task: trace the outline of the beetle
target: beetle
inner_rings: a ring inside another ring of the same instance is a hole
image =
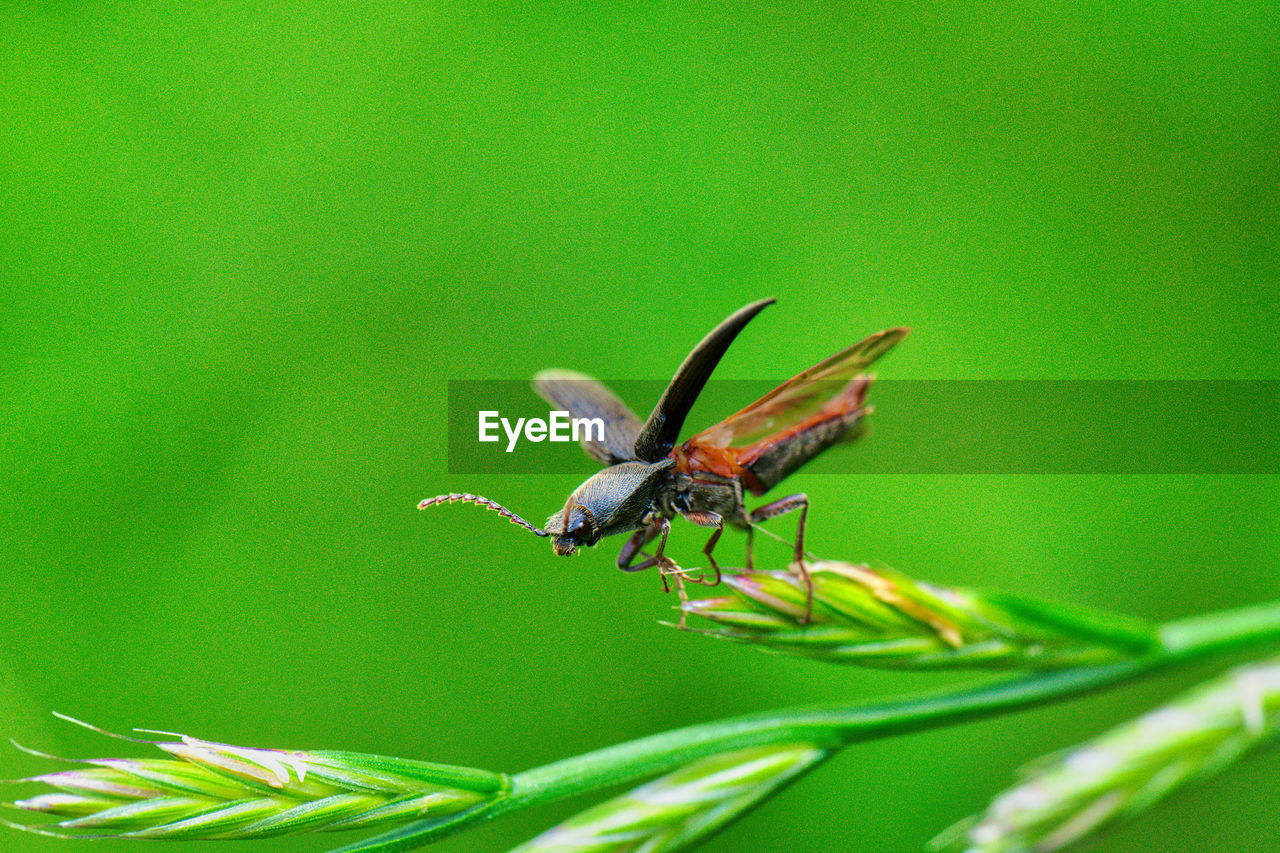
[[[719,361],[742,329],[776,299],[769,298],[750,303],[726,318],[696,345],[676,372],[647,420],[643,423],[611,390],[589,376],[566,370],[544,370],[533,379],[534,390],[550,404],[576,418],[601,418],[604,434],[581,441],[587,454],[607,467],[580,484],[541,529],[489,498],[465,493],[444,494],[420,501],[419,508],[460,501],[484,506],[541,537],[551,538],[554,552],[564,557],[596,544],[604,537],[631,532],[616,561],[618,568],[632,572],[658,565],[666,588],[668,575],[674,576],[683,600],[685,580],[715,586],[722,572],[712,553],[726,525],[746,531],[746,565],[751,569],[753,533],[758,523],[792,512],[799,512],[793,562],[807,589],[806,624],[812,611],[813,588],[804,561],[804,535],[809,502],[805,493],[792,494],[747,511],[744,493],[761,496],[830,446],[859,435],[870,408],[863,403],[871,378],[862,372],[909,333],[905,327],[876,333],[807,369],[719,423],[677,444],[685,418]],[[711,576],[692,575],[664,555],[672,518],[678,515],[695,525],[713,530],[704,548]],[[654,538],[659,540],[652,557],[642,551]]]

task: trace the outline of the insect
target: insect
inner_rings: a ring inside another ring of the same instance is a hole
[[[761,522],[792,512],[799,512],[793,566],[808,588],[805,623],[812,612],[813,587],[804,562],[804,533],[809,503],[805,493],[792,494],[747,511],[744,493],[762,496],[826,448],[860,434],[868,408],[863,402],[871,379],[862,372],[908,334],[904,327],[882,331],[835,354],[789,380],[735,414],[677,444],[686,416],[725,352],[744,327],[775,299],[769,298],[750,303],[729,316],[699,342],[682,363],[646,421],[642,423],[619,398],[600,382],[569,370],[546,370],[533,379],[534,390],[550,404],[576,417],[600,418],[606,425],[602,436],[581,442],[587,454],[607,467],[578,486],[541,529],[494,501],[474,494],[451,493],[422,500],[418,508],[459,501],[485,506],[539,536],[551,538],[554,552],[564,557],[609,536],[631,532],[616,561],[618,568],[634,572],[658,565],[666,589],[672,575],[683,600],[685,580],[715,586],[722,573],[712,553],[726,525],[746,531],[746,565],[751,569],[754,528]],[[676,516],[713,531],[703,550],[709,564],[708,574],[687,572],[664,554],[672,519]],[[651,557],[642,550],[655,539],[659,541]]]

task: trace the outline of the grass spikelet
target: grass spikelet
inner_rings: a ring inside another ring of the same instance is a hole
[[[1153,628],[1140,622],[1055,604],[944,587],[916,581],[898,572],[835,561],[818,561],[807,566],[813,583],[813,614],[808,624],[804,623],[807,589],[794,571],[747,571],[723,573],[727,594],[686,601],[681,604],[684,615],[701,619],[692,630],[777,651],[841,663],[890,668],[934,669],[964,667],[1050,669],[1112,661],[1149,651],[1157,641]]]
[[[986,812],[955,825],[933,841],[932,850],[943,853],[1013,853],[1019,851],[1054,853],[1088,839],[1100,829],[1137,814],[1185,786],[1214,774],[1280,731],[1280,657],[1240,668],[1085,744],[1047,758],[1026,769],[1024,781],[995,798]]]
[[[584,811],[510,852],[514,853],[672,853],[710,835],[824,759],[828,752],[806,744],[788,744],[739,750],[702,759],[614,799]]]
[[[12,807],[59,818],[54,822],[22,827],[44,834],[72,837],[156,838],[189,840],[258,838],[312,831],[354,829],[452,815],[503,795],[509,786],[507,776],[480,770],[348,752],[245,748],[182,736],[180,740],[152,744],[173,757],[164,759],[94,759],[77,762],[78,767],[21,779],[53,790],[14,802]]]

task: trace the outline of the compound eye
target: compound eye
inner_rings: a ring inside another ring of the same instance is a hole
[[[599,537],[598,528],[590,512],[580,505],[575,505],[570,513],[568,523],[566,527],[566,534],[587,545],[594,545]]]

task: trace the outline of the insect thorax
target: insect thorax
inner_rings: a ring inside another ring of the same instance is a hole
[[[661,495],[663,508],[667,515],[711,512],[719,515],[731,524],[737,524],[745,521],[745,508],[741,484],[739,480],[705,472],[699,472],[696,478],[684,472],[676,471],[672,476],[671,487]]]

